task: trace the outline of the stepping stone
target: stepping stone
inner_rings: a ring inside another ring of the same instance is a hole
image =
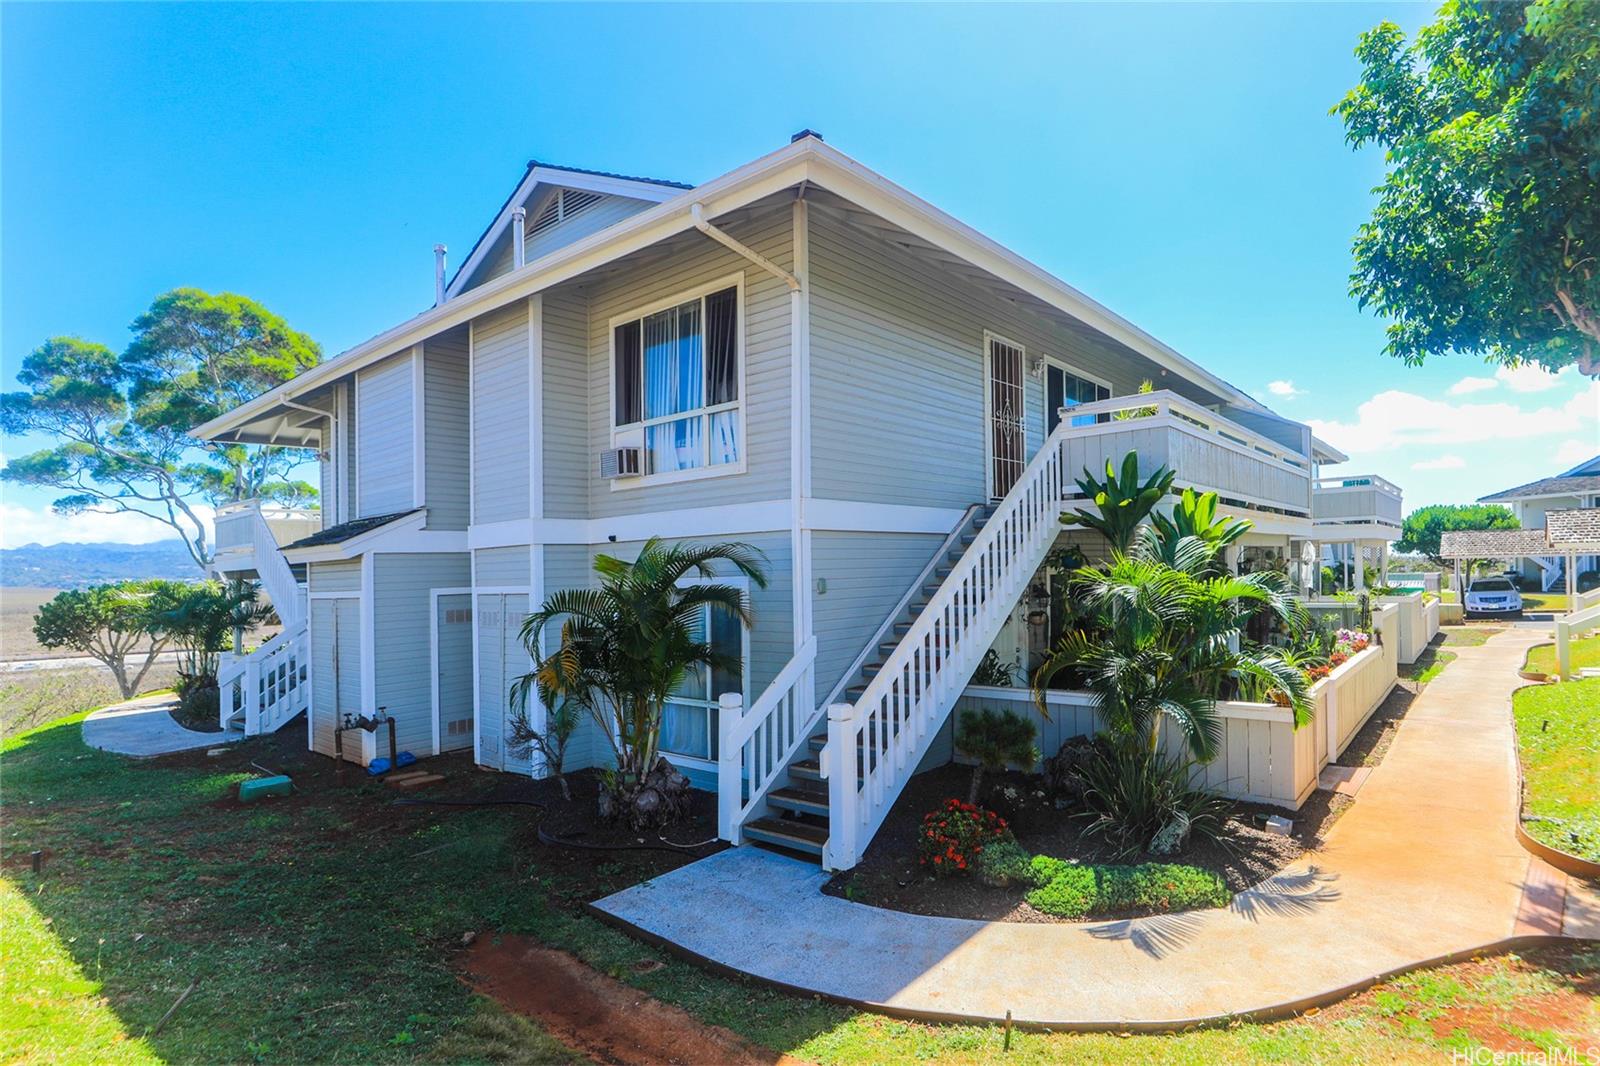
[[[1371,767],[1349,767],[1330,763],[1319,773],[1317,789],[1354,797],[1371,773]]]
[[[411,789],[440,782],[445,779],[443,775],[437,774],[422,774],[415,776],[392,780],[390,784],[403,789]]]

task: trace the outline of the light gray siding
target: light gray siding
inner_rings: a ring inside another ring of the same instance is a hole
[[[625,488],[599,478],[593,462],[585,463],[591,512],[595,517],[783,498],[789,494],[790,319],[788,289],[782,281],[765,271],[750,267],[746,260],[696,232],[668,242],[666,254],[653,253],[646,263],[630,262],[589,289],[589,451],[592,456],[611,444],[611,319],[675,297],[725,277],[743,273],[744,403],[742,441],[747,462],[747,473]],[[792,214],[788,202],[718,220],[719,227],[786,268],[792,264]]]
[[[341,561],[313,562],[308,564],[308,591],[312,593],[337,592],[359,593],[361,589],[361,565],[359,560],[339,560]]]
[[[530,360],[527,303],[520,301],[475,319],[472,326],[472,412],[473,458],[472,462],[473,522],[479,524],[525,518],[529,516],[529,404]]]
[[[358,372],[356,385],[357,417],[361,430],[357,438],[358,482],[358,517],[407,511],[414,502],[414,428],[412,358],[408,352]]]
[[[545,596],[558,590],[589,588],[593,579],[590,548],[580,545],[552,545],[544,548]],[[612,748],[592,715],[584,711],[568,747],[565,764],[568,771],[595,766],[609,766],[612,762]],[[552,630],[543,635],[542,650],[546,654],[559,645],[559,632]]]
[[[813,588],[813,626],[818,640],[817,675],[818,700],[825,698],[902,596],[942,542],[943,535],[834,532],[819,531],[812,534],[813,580],[826,582],[826,592],[818,596]]]
[[[427,341],[424,347],[424,479],[428,529],[465,530],[469,522],[470,466],[469,347],[465,330],[456,330]]]
[[[818,497],[928,506],[966,507],[985,496],[984,332],[988,330],[1025,347],[1025,364],[1050,356],[1110,385],[1115,396],[1136,391],[1142,372],[1111,347],[1057,325],[845,221],[837,209],[814,204],[810,213],[811,264],[813,493]],[[1043,383],[1029,375],[1024,378],[1029,453],[1042,444],[1045,420]]]
[[[591,471],[595,463],[589,451],[588,298],[575,286],[564,286],[546,293],[542,302],[542,376],[544,429],[543,472],[545,516],[555,518],[587,517]]]
[[[528,238],[525,244],[525,261],[530,262],[559,248],[595,233],[642,210],[654,206],[653,202],[611,195]],[[510,272],[514,265],[510,227],[495,241],[490,253],[478,269],[469,289]],[[536,195],[528,206],[528,222],[530,226],[546,202],[545,195]],[[558,194],[558,190],[551,188],[550,194]]]
[[[479,587],[526,587],[529,583],[529,569],[530,549],[526,546],[513,546],[477,550],[474,554],[476,578],[474,584]]]
[[[344,714],[361,714],[360,600],[353,595],[349,597],[313,599],[310,603],[310,643],[312,656],[310,724],[312,748],[329,757],[334,754],[334,731]],[[362,751],[361,734],[351,733],[346,736],[346,756],[352,761],[360,761]]]
[[[373,560],[376,706],[385,707],[397,724],[397,747],[421,757],[433,752],[432,696],[433,656],[431,633],[431,589],[469,586],[471,573],[468,554],[377,554]]]

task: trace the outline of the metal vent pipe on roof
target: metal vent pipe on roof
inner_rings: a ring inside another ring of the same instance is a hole
[[[525,262],[526,210],[524,206],[517,206],[512,213],[512,232],[513,264],[514,268],[521,268]]]
[[[446,261],[447,247],[443,244],[436,244],[433,249],[435,258],[435,289],[436,297],[435,306],[441,305],[445,302],[446,284]]]

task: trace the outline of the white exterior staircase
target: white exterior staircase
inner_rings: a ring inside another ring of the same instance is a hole
[[[276,731],[308,707],[310,690],[308,682],[309,651],[307,622],[302,618],[249,653],[242,655],[223,655],[218,675],[221,702],[219,716],[223,730],[241,730],[247,736]]]

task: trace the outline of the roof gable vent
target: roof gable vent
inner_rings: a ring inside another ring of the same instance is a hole
[[[544,208],[529,224],[527,232],[530,237],[536,235],[592,206],[605,198],[603,194],[583,190],[563,189],[550,199]]]

